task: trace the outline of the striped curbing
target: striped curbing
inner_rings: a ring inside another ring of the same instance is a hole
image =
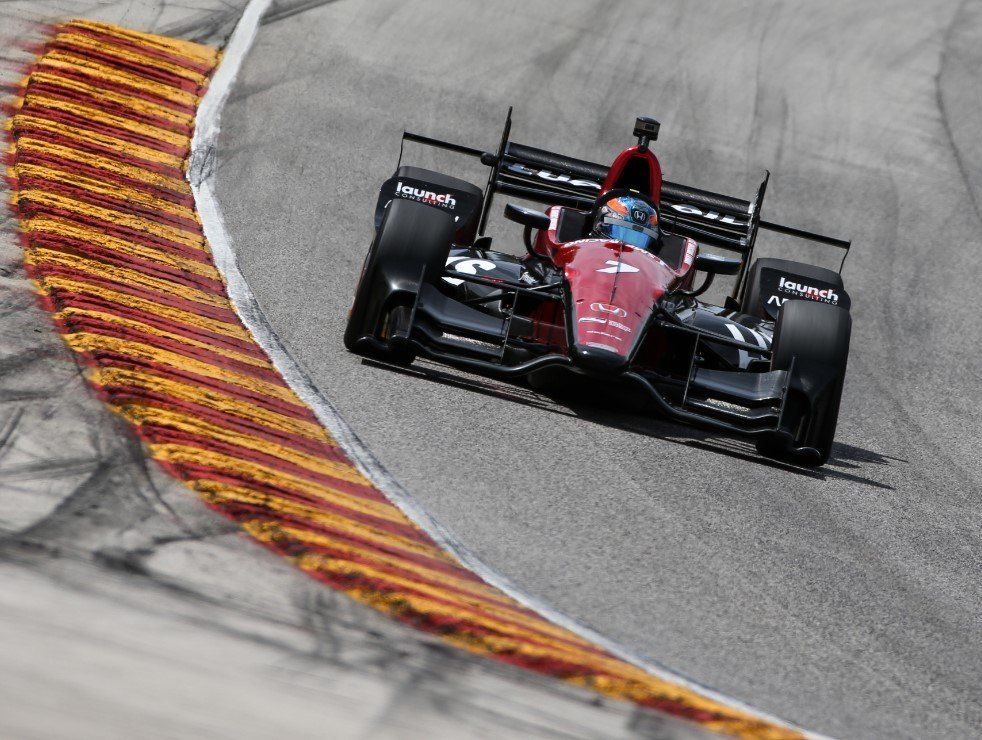
[[[64,340],[86,367],[88,380],[98,395],[133,427],[156,462],[259,542],[319,580],[395,618],[464,649],[691,720],[708,729],[744,737],[791,738],[801,734],[769,720],[722,703],[689,686],[651,675],[573,632],[548,621],[480,578],[419,528],[366,479],[277,370],[237,316],[211,255],[186,177],[197,108],[221,55],[209,47],[92,22],[74,21],[50,28],[50,39],[16,90],[9,108],[7,174],[23,241],[25,266]]]

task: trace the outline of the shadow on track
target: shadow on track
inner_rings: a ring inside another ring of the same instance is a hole
[[[556,414],[576,417],[591,423],[706,451],[817,480],[837,479],[886,490],[894,490],[893,486],[848,471],[862,469],[864,465],[889,465],[893,462],[908,464],[906,460],[844,443],[835,442],[832,457],[826,465],[817,469],[793,465],[761,456],[749,441],[678,424],[655,417],[641,416],[635,413],[609,410],[624,404],[622,399],[599,397],[590,401],[572,400],[566,395],[548,396],[535,391],[525,385],[477,375],[460,376],[447,371],[438,366],[419,361],[408,367],[392,365],[362,358],[362,364],[500,399]]]

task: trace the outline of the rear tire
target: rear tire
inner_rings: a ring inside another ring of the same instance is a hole
[[[777,322],[773,343],[772,370],[791,370],[791,384],[782,421],[785,431],[782,436],[762,438],[757,442],[757,450],[763,455],[802,465],[819,466],[829,459],[834,438],[847,363],[851,331],[851,317],[846,309],[809,300],[790,300],[784,304]]]
[[[408,365],[416,358],[411,347],[391,342],[393,332],[406,324],[422,280],[435,284],[442,274],[453,239],[454,227],[452,216],[434,207],[413,201],[398,199],[390,203],[366,258],[350,312],[344,338],[345,347],[355,353],[386,362]]]
[[[760,279],[761,269],[767,268],[789,273],[804,278],[812,278],[831,284],[840,289],[844,289],[842,279],[840,274],[832,270],[794,261],[774,258],[762,258],[754,261],[748,273],[747,280],[741,292],[740,309],[742,313],[765,319],[770,318],[765,311],[761,298]]]

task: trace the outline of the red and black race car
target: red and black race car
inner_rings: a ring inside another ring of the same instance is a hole
[[[487,152],[406,132],[407,140],[479,158],[491,171],[485,190],[455,177],[401,164],[382,186],[375,216],[376,234],[365,261],[344,336],[348,350],[382,361],[407,364],[419,356],[484,373],[526,381],[546,391],[575,376],[590,386],[636,388],[658,413],[675,420],[754,438],[761,454],[796,464],[820,465],[829,460],[847,363],[851,326],[848,298],[839,272],[785,259],[752,259],[757,232],[763,228],[849,250],[849,242],[763,221],[760,215],[767,175],[752,202],[663,181],[659,162],[650,149],[660,125],[649,117],[636,119],[637,145],[623,150],[608,167],[510,142],[511,110],[497,152]],[[525,254],[519,257],[494,249],[484,230],[496,192],[550,205],[544,213],[508,203],[503,215],[524,226]],[[717,275],[737,275],[732,293],[721,307],[698,300]],[[707,252],[706,245],[732,251],[735,258]]]

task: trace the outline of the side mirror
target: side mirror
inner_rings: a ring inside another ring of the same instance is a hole
[[[505,206],[504,213],[505,218],[512,221],[523,225],[527,227],[541,230],[548,229],[551,221],[549,216],[542,212],[522,207],[510,203]]]
[[[729,275],[734,275],[738,273],[741,267],[742,263],[741,259],[730,258],[715,254],[709,253],[701,253],[697,255],[693,268],[712,274]]]

